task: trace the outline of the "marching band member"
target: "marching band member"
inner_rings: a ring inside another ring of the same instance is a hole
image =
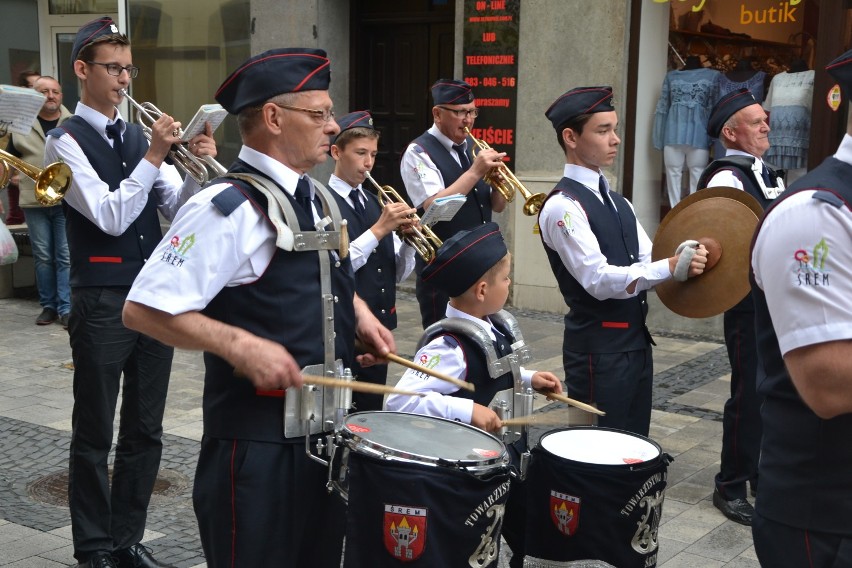
[[[343,225],[331,193],[305,173],[328,158],[329,138],[339,132],[329,95],[330,63],[323,49],[287,48],[267,51],[247,59],[222,83],[214,98],[237,119],[243,144],[238,159],[226,175],[191,199],[182,209],[135,282],[123,311],[127,325],[180,348],[205,350],[204,431],[196,474],[193,499],[207,565],[213,568],[239,566],[279,566],[339,568],[346,514],[341,499],[326,492],[327,469],[306,455],[304,434],[285,437],[290,416],[284,409],[288,401],[300,400],[301,386],[303,367],[353,364],[355,335],[376,352],[384,354],[395,349],[393,337],[354,293],[355,281],[349,256],[330,241]],[[373,358],[364,354],[362,364]]]
[[[433,125],[406,148],[401,161],[401,173],[409,198],[421,217],[436,198],[459,194],[465,195],[466,202],[450,221],[441,221],[432,229],[443,242],[460,230],[467,229],[492,221],[492,212],[502,212],[507,204],[502,195],[483,181],[483,177],[493,168],[501,165],[505,154],[492,149],[480,151],[471,164],[470,155],[473,143],[464,128],[472,128],[478,114],[471,86],[467,82],[450,79],[439,79],[431,88],[434,105],[432,109]],[[426,262],[418,256],[415,268],[417,275],[416,292],[424,328],[442,318],[448,298],[445,294],[424,282],[420,275]]]
[[[506,400],[511,400],[517,380],[525,389],[562,393],[562,383],[553,373],[519,368],[493,378],[488,371],[491,358],[502,358],[512,353],[523,339],[512,334],[518,323],[503,309],[509,293],[511,257],[496,223],[487,223],[468,230],[462,230],[442,244],[434,260],[423,270],[422,277],[451,298],[446,308],[446,317],[425,330],[421,343],[426,343],[415,355],[415,362],[455,378],[473,383],[477,389],[472,392],[414,370],[407,370],[397,385],[401,389],[427,393],[424,398],[390,395],[387,401],[387,409],[430,415],[464,422],[487,431],[495,431],[501,427],[501,419],[491,407],[492,401],[503,392]],[[513,552],[511,568],[524,566],[525,500],[523,485],[513,480],[502,532]],[[508,446],[514,465],[519,466],[520,455],[527,450],[527,439],[523,437]],[[491,346],[491,350],[482,350],[483,343]]]
[[[410,216],[416,212],[404,202],[392,202],[382,206],[377,198],[362,187],[368,173],[372,170],[378,150],[379,131],[374,128],[372,116],[366,111],[358,111],[346,115],[337,120],[342,132],[333,138],[330,153],[336,164],[328,185],[333,192],[343,215],[348,221],[351,260],[356,280],[356,291],[383,325],[392,331],[397,325],[396,300],[396,285],[407,277],[413,271],[415,250],[402,241],[396,234],[397,229],[411,224]],[[384,385],[387,379],[388,366],[384,364],[362,367],[356,362],[351,370],[357,380]],[[352,398],[355,411],[382,410],[383,395],[353,391]]]
[[[163,163],[172,145],[179,143],[179,123],[164,113],[151,127],[151,138],[148,144],[139,125],[125,123],[116,106],[123,100],[119,91],[126,88],[140,70],[132,64],[131,44],[107,15],[81,27],[74,38],[71,61],[75,74],[81,85],[81,97],[73,116],[48,134],[45,150],[45,164],[63,160],[73,171],[73,180],[64,198],[70,263],[71,309],[68,325],[74,365],[74,401],[69,471],[69,497],[75,557],[83,567],[114,567],[113,554],[122,566],[163,567],[141,543],[149,501],[157,477],[162,449],[162,425],[173,352],[172,348],[123,326],[120,315],[129,287],[162,236],[158,212],[169,220],[199,186],[189,175],[183,183],[174,166]],[[107,459],[113,439],[113,423],[120,386],[123,390],[120,423],[111,485],[107,473]],[[192,139],[193,153],[216,155],[216,144],[207,132]]]
[[[681,255],[651,262],[652,243],[636,218],[631,203],[611,189],[601,169],[613,165],[620,139],[617,134],[618,118],[612,103],[612,87],[579,87],[562,94],[545,113],[555,128],[559,144],[565,154],[564,176],[545,201],[539,216],[541,236],[551,267],[570,312],[565,317],[563,360],[568,396],[595,405],[607,415],[598,418],[598,424],[647,436],[650,424],[653,371],[652,340],[645,323],[647,311],[646,290],[672,277]],[[707,260],[705,248],[700,244],[691,260],[682,264],[683,278],[696,276],[702,273]]]

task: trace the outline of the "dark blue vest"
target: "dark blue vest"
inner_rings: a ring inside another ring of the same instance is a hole
[[[763,424],[760,465],[761,514],[770,519],[799,528],[843,535],[848,534],[848,523],[852,508],[852,443],[852,415],[848,414],[823,421],[803,403],[787,373],[763,292],[755,283],[752,273],[752,287],[755,304],[758,352],[764,373],[758,375],[757,391],[765,398],[760,412]],[[852,215],[848,207],[852,200],[852,166],[830,157],[817,168],[796,182],[775,201],[764,217],[768,217],[776,205],[798,191],[819,188],[829,188],[814,195],[827,207],[844,207],[846,215]]]
[[[632,298],[599,300],[590,295],[568,271],[556,251],[544,244],[545,251],[565,302],[571,309],[565,317],[565,349],[578,352],[611,353],[645,349],[651,340],[645,325],[647,311],[646,292],[641,292]],[[569,178],[562,178],[548,198],[560,193],[577,201],[587,214],[591,228],[608,263],[617,266],[628,266],[636,262],[639,256],[638,236],[635,217],[627,201],[614,191],[610,193],[622,223],[616,223],[610,211],[591,190],[582,184]]]
[[[322,336],[322,301],[320,293],[320,267],[317,251],[291,252],[277,249],[263,276],[253,283],[222,289],[202,312],[209,317],[247,330],[257,335],[283,344],[301,367],[324,362]],[[234,377],[232,367],[224,360],[210,353],[204,353],[206,371],[203,403],[205,435],[220,438],[231,438],[284,443],[288,442],[305,443],[301,438],[283,439],[283,414],[284,404],[281,391],[259,394],[249,381]],[[332,292],[340,301],[334,303],[335,355],[349,366],[353,360],[355,318],[352,300],[354,293],[354,279],[349,258],[337,261],[330,252],[325,252],[331,256]],[[244,182],[233,179],[233,186],[223,190],[212,200],[223,216],[227,215],[247,199],[267,218],[267,202],[265,196]],[[302,229],[311,230],[313,223],[297,203],[291,198]],[[259,173],[238,160],[230,171],[244,173]]]
[[[146,205],[136,219],[122,235],[116,237],[105,233],[77,210],[65,204],[67,238],[70,256],[70,283],[72,287],[107,286],[130,286],[138,273],[162,237],[155,200],[150,195]],[[124,165],[107,141],[82,118],[73,115],[59,127],[50,131],[48,135],[58,138],[67,133],[72,136],[81,148],[97,175],[115,191],[123,180],[132,172],[146,153],[148,145],[140,126],[128,123],[123,139]],[[78,188],[85,192],[87,188]]]
[[[396,261],[392,234],[379,241],[378,245],[369,256],[365,265],[355,272],[357,294],[362,298],[385,327],[394,330],[397,326],[397,318],[395,302],[396,292]],[[381,208],[376,197],[366,191],[365,216],[363,222],[352,207],[342,196],[332,191],[340,209],[342,215],[348,222],[349,238],[353,240],[371,228],[381,215]]]
[[[435,224],[432,228],[435,233],[443,242],[461,230],[469,229],[492,220],[492,210],[490,194],[492,188],[482,180],[479,180],[474,188],[467,196],[465,203],[450,221],[445,221]],[[461,176],[464,171],[439,141],[432,135],[427,132],[414,140],[427,154],[439,170],[446,187],[450,186]],[[473,141],[468,137],[468,148],[472,147]],[[417,215],[423,216],[424,210],[420,208]]]

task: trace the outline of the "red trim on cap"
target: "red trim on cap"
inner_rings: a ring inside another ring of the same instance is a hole
[[[601,91],[607,93],[604,97],[595,102],[594,104],[581,114],[585,114],[591,111],[593,108],[607,99],[613,97],[612,91],[605,88],[597,87],[593,88],[589,88],[577,90],[573,90],[565,93],[556,99],[545,112],[546,115],[563,99],[567,97],[590,92]]]
[[[441,267],[435,269],[429,277],[422,279],[426,281],[430,279],[448,265],[455,259],[460,255],[470,248],[474,246],[481,241],[495,234],[499,233],[499,230],[495,230],[484,235],[459,251],[453,256],[445,261]]]
[[[89,36],[85,39],[82,45],[81,50],[82,52],[82,47],[85,47],[91,39],[103,29],[110,25],[114,25],[114,21],[110,18],[106,19],[99,20],[105,24],[96,30]]]
[[[852,63],[852,57],[846,59],[835,62],[829,64],[825,67],[826,71],[833,69],[840,66]]]
[[[326,59],[325,63],[306,76],[303,81],[298,84],[293,90],[292,92],[299,92],[303,85],[313,77],[317,73],[326,67],[330,66],[330,60]]]
[[[430,91],[437,86],[447,86],[452,88],[461,89],[467,89],[456,97],[441,104],[457,104],[453,102],[464,96],[472,93],[472,87],[465,87],[456,83],[435,83],[430,89]],[[464,104],[463,102],[458,104]]]
[[[250,62],[235,71],[220,87],[215,93],[214,98],[216,97],[245,70],[254,65],[274,58],[295,56],[300,57],[310,57],[318,59],[325,60],[325,64],[319,67],[305,78],[292,92],[297,92],[304,83],[318,71],[330,65],[330,61],[327,57],[323,57],[318,55],[306,53],[288,53],[286,54],[273,54]]]

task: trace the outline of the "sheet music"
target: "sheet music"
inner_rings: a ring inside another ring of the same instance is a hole
[[[182,139],[185,143],[198,134],[204,132],[206,123],[209,122],[214,133],[227,115],[227,111],[219,104],[206,104],[201,106],[195,115],[185,129]]]
[[[459,194],[455,194],[449,196],[436,198],[425,212],[421,220],[421,224],[431,226],[438,222],[451,220],[457,212],[464,204],[466,200],[466,196]]]
[[[45,97],[33,89],[8,85],[0,85],[0,135],[10,132],[24,135],[29,134],[44,103]]]

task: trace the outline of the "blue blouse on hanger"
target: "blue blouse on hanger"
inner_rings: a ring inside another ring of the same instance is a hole
[[[709,112],[719,97],[718,84],[722,76],[719,71],[707,68],[685,70],[675,70],[668,72],[662,85],[662,91],[656,108],[653,133],[653,144],[655,148],[660,149],[667,145],[686,145],[707,150],[710,144],[710,139],[706,131]]]

